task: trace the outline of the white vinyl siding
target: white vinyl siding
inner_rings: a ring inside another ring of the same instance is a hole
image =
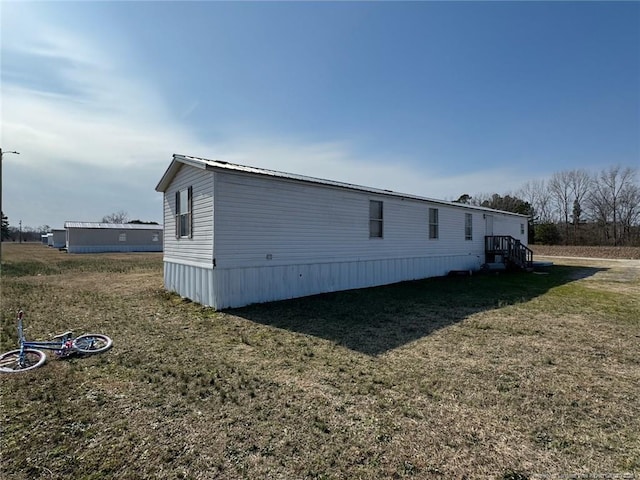
[[[409,258],[456,253],[484,255],[482,238],[479,242],[465,242],[459,233],[464,221],[464,211],[459,208],[443,206],[439,208],[439,236],[444,241],[425,244],[424,240],[429,234],[429,226],[424,221],[427,202],[393,197],[384,198],[384,238],[374,242],[369,241],[370,195],[360,192],[266,177],[249,176],[219,171],[216,175],[215,240],[216,263],[219,268],[275,265],[391,258]]]
[[[499,212],[493,212],[491,216],[493,227],[493,235],[509,235],[522,242],[522,244],[527,245],[527,233],[526,223],[522,223],[522,217],[516,218],[512,217],[507,214],[502,214]]]
[[[47,244],[55,248],[63,248],[66,244],[66,230],[62,229],[53,229],[50,235],[47,239]]]
[[[331,258],[342,258],[362,254],[363,241],[369,238],[369,202],[366,196],[352,192],[277,179],[218,172],[216,181],[215,238],[216,262],[219,267],[269,265],[288,263],[326,261]]]
[[[182,262],[198,264],[212,268],[213,264],[213,201],[214,173],[184,164],[176,174],[171,184],[164,195],[164,216],[165,232],[169,232],[164,238],[164,258]],[[192,191],[191,237],[177,239],[171,232],[177,232],[176,218],[176,192],[186,191],[190,186]]]

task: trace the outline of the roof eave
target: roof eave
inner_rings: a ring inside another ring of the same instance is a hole
[[[173,158],[172,161],[155,188],[156,191],[161,192],[165,192],[173,179],[183,164],[185,164],[202,169],[206,169],[207,167],[206,163],[193,158],[178,154],[173,154]]]
[[[246,175],[268,176],[288,180],[306,183],[317,184],[337,188],[341,188],[379,195],[411,199],[460,208],[489,213],[497,213],[526,218],[526,215],[478,206],[419,196],[412,194],[404,194],[399,192],[329,180],[264,169],[233,164],[224,161],[174,154],[173,160],[155,190],[164,193],[182,164],[186,164],[203,170],[235,172]]]

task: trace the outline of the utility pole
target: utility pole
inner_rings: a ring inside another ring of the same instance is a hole
[[[21,245],[22,241],[22,220],[20,220],[19,223],[19,242]]]
[[[1,148],[0,149],[0,213],[1,211],[0,216],[4,215],[3,214],[2,209],[2,194],[3,190],[2,185],[2,162],[3,154],[8,153],[14,154],[18,154],[19,156],[19,152],[15,151],[3,152]],[[2,262],[2,252],[1,245],[2,247],[2,242],[1,233],[0,236],[0,272],[1,274],[2,266],[1,268]],[[1,219],[0,217],[0,221],[1,223]]]

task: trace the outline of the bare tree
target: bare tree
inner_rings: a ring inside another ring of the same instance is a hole
[[[564,244],[568,244],[569,236],[569,217],[572,205],[571,182],[571,176],[569,171],[562,171],[554,174],[549,182],[549,192],[552,200],[561,220],[564,224],[565,230]]]
[[[591,189],[592,181],[591,175],[585,169],[576,169],[568,172],[569,183],[572,197],[573,197],[572,219],[574,234],[573,243],[575,244],[577,237],[577,231],[580,220],[584,202]]]
[[[129,219],[128,213],[122,210],[119,211],[105,216],[101,220],[102,223],[127,223]]]
[[[612,227],[611,237],[614,245],[618,245],[621,239],[621,218],[626,216],[633,220],[635,211],[638,207],[635,192],[637,185],[635,181],[636,171],[629,167],[623,168],[618,165],[602,171],[594,181],[594,186],[590,199],[591,206],[598,214],[598,221],[604,223],[606,238],[609,238],[608,225]]]
[[[603,188],[599,180],[595,180],[591,191],[587,199],[587,204],[590,214],[591,221],[595,223],[600,232],[600,239],[597,243],[609,243],[610,239],[610,230],[611,208],[607,198],[606,192]]]
[[[635,182],[636,178],[636,171],[631,171],[630,180],[622,188],[619,201],[619,216],[622,232],[621,231],[622,238],[627,240],[628,244],[633,244],[633,226],[640,224],[640,185]]]
[[[484,193],[477,193],[470,197],[468,199],[470,205],[479,206],[486,202],[490,201],[491,197],[492,199],[492,194]]]
[[[538,225],[551,224],[562,229],[563,243],[579,243],[599,245],[624,243],[631,245],[640,244],[640,186],[638,179],[640,169],[636,168],[616,166],[595,174],[583,169],[568,170],[556,173],[546,182],[542,180],[527,181],[514,195],[508,194],[503,198],[496,194],[479,193],[468,199],[466,195],[459,199],[468,200],[471,205],[494,205],[497,200],[506,201],[511,197],[516,197],[521,199],[532,207],[531,212],[533,222]],[[505,208],[501,203],[499,208]]]
[[[530,204],[534,213],[536,223],[551,223],[552,217],[550,210],[550,199],[546,183],[544,180],[533,180],[525,183],[517,193],[517,196],[521,198]]]

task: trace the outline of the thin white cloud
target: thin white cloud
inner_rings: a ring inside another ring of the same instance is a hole
[[[180,115],[180,118],[183,119],[187,118],[192,113],[199,107],[199,103],[198,101],[194,101],[189,105],[188,105]]]
[[[496,169],[451,176],[422,163],[418,168],[414,159],[398,157],[394,158],[384,158],[368,155],[364,156],[354,152],[353,146],[347,142],[305,143],[290,139],[260,138],[235,138],[216,146],[216,155],[212,158],[248,165],[390,190],[433,198],[453,200],[465,193],[472,194],[485,191],[496,192],[519,187],[522,182],[522,172],[516,169]]]
[[[2,94],[2,125],[3,147],[20,150],[21,156],[6,156],[3,184],[3,207],[12,224],[21,219],[25,225],[36,226],[46,224],[58,227],[66,220],[98,220],[104,215],[124,209],[137,218],[158,220],[161,215],[160,197],[153,189],[176,147],[188,150],[200,145],[183,127],[172,121],[164,103],[152,84],[128,75],[128,71],[111,60],[109,53],[91,45],[89,38],[74,37],[71,33],[49,27],[32,30],[29,38],[20,37],[20,42],[3,42],[3,53],[18,59],[26,66],[44,64],[48,70],[44,73],[55,81],[48,84],[41,82],[17,82],[12,79],[24,76],[3,75]]]
[[[229,132],[226,141],[215,144],[201,141],[181,122],[200,105],[196,100],[177,115],[173,115],[152,79],[138,77],[115,59],[116,55],[93,43],[90,38],[58,28],[47,23],[17,26],[29,30],[29,34],[3,35],[3,51],[26,62],[45,63],[49,69],[46,73],[57,80],[57,85],[42,83],[17,82],[9,75],[2,85],[2,126],[3,148],[21,150],[20,157],[5,157],[8,166],[4,180],[3,208],[13,224],[20,220],[33,227],[45,224],[60,228],[65,220],[95,221],[114,211],[125,210],[133,217],[145,220],[161,220],[161,197],[153,189],[170,161],[172,153],[182,153],[386,189],[436,198],[456,199],[459,194],[499,190],[500,184],[511,187],[522,180],[514,170],[474,173],[453,177],[428,168],[411,158],[379,158],[343,139],[321,142],[309,142],[296,138],[269,137],[257,138],[242,132]]]

